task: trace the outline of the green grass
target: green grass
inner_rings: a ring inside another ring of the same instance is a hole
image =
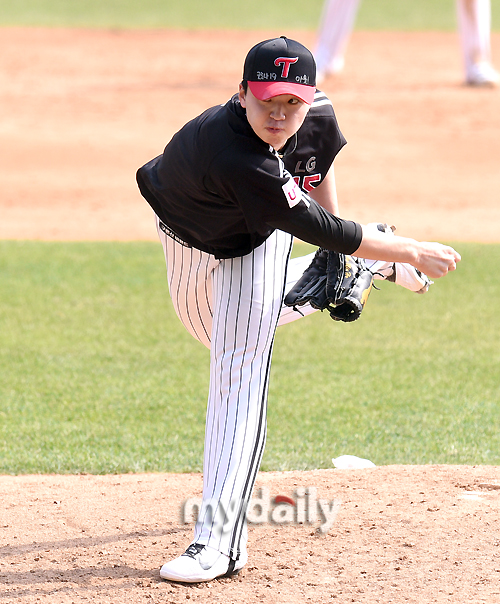
[[[185,335],[169,304],[161,247],[154,244],[54,244],[2,242],[0,246],[1,301],[0,306],[0,472],[117,472],[171,468],[182,472],[198,466],[202,448],[205,407],[205,391],[208,381],[208,352],[200,345],[193,345]]]
[[[500,436],[497,428],[500,409],[500,353],[498,345],[499,322],[493,301],[500,297],[500,281],[492,282],[488,274],[500,259],[500,246],[457,244],[464,258],[458,271],[437,282],[425,296],[419,296],[386,282],[379,284],[380,291],[373,291],[361,319],[353,324],[328,324],[329,317],[318,314],[280,330],[271,389],[270,422],[274,427],[266,458],[266,467],[294,468],[327,467],[333,458],[344,453],[367,457],[379,465],[398,463],[497,464],[500,460]]]
[[[3,0],[0,15],[0,25],[67,27],[145,28],[208,28],[275,29],[277,22],[283,30],[292,28],[314,30],[318,24],[324,0],[311,0],[306,4],[298,0],[276,0],[269,2],[262,0],[239,2],[232,0],[140,0],[45,0]],[[413,30],[417,29],[452,30],[456,28],[454,0],[363,0],[355,27],[361,29],[378,29]],[[494,29],[500,29],[500,0],[492,0],[493,23]]]
[[[102,473],[156,471],[201,471],[206,394],[208,383],[208,351],[187,335],[175,316],[168,295],[161,245],[154,243],[54,243],[2,241],[0,249],[0,473]],[[262,469],[266,470],[331,467],[331,458],[346,453],[370,458],[377,464],[500,464],[500,437],[497,429],[500,407],[498,320],[495,301],[500,298],[500,283],[490,278],[500,259],[500,245],[458,244],[464,259],[458,271],[435,284],[426,296],[418,296],[387,282],[380,285],[380,291],[373,291],[360,321],[352,324],[334,323],[327,315],[319,313],[278,330],[269,399],[269,436]]]

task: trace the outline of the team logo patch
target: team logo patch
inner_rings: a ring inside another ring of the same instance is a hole
[[[290,65],[298,62],[298,57],[293,58],[285,57],[279,57],[274,60],[274,65],[278,67],[282,64],[282,71],[281,78],[287,78],[289,74]]]
[[[288,203],[289,207],[292,208],[298,204],[302,199],[303,195],[301,190],[293,178],[290,178],[282,187]]]

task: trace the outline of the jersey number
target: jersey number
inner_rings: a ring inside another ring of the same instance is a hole
[[[318,183],[321,181],[321,177],[320,173],[315,175],[297,176],[293,177],[295,181],[300,188],[308,193],[314,189],[316,185],[313,183]]]

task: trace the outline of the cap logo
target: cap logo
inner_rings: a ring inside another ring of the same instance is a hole
[[[298,62],[298,57],[293,58],[285,57],[279,57],[275,59],[274,64],[277,68],[282,64],[282,71],[281,78],[287,78],[289,73],[290,65]]]

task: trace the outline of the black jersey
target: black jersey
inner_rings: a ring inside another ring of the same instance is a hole
[[[346,141],[339,128],[331,101],[327,98],[325,94],[318,91],[303,124],[295,136],[290,139],[281,154],[286,168],[290,172],[297,183],[304,191],[308,193],[321,183],[329,170],[337,154],[346,143]]]
[[[212,107],[185,125],[171,140],[162,154],[138,170],[137,179],[141,192],[161,221],[183,241],[218,258],[244,256],[265,241],[276,227],[316,245],[349,253],[356,250],[361,240],[361,229],[358,224],[338,219],[327,212],[306,194],[320,184],[345,141],[338,127],[331,102],[319,91],[316,97],[300,129],[278,153],[254,133],[236,95],[223,106]]]

